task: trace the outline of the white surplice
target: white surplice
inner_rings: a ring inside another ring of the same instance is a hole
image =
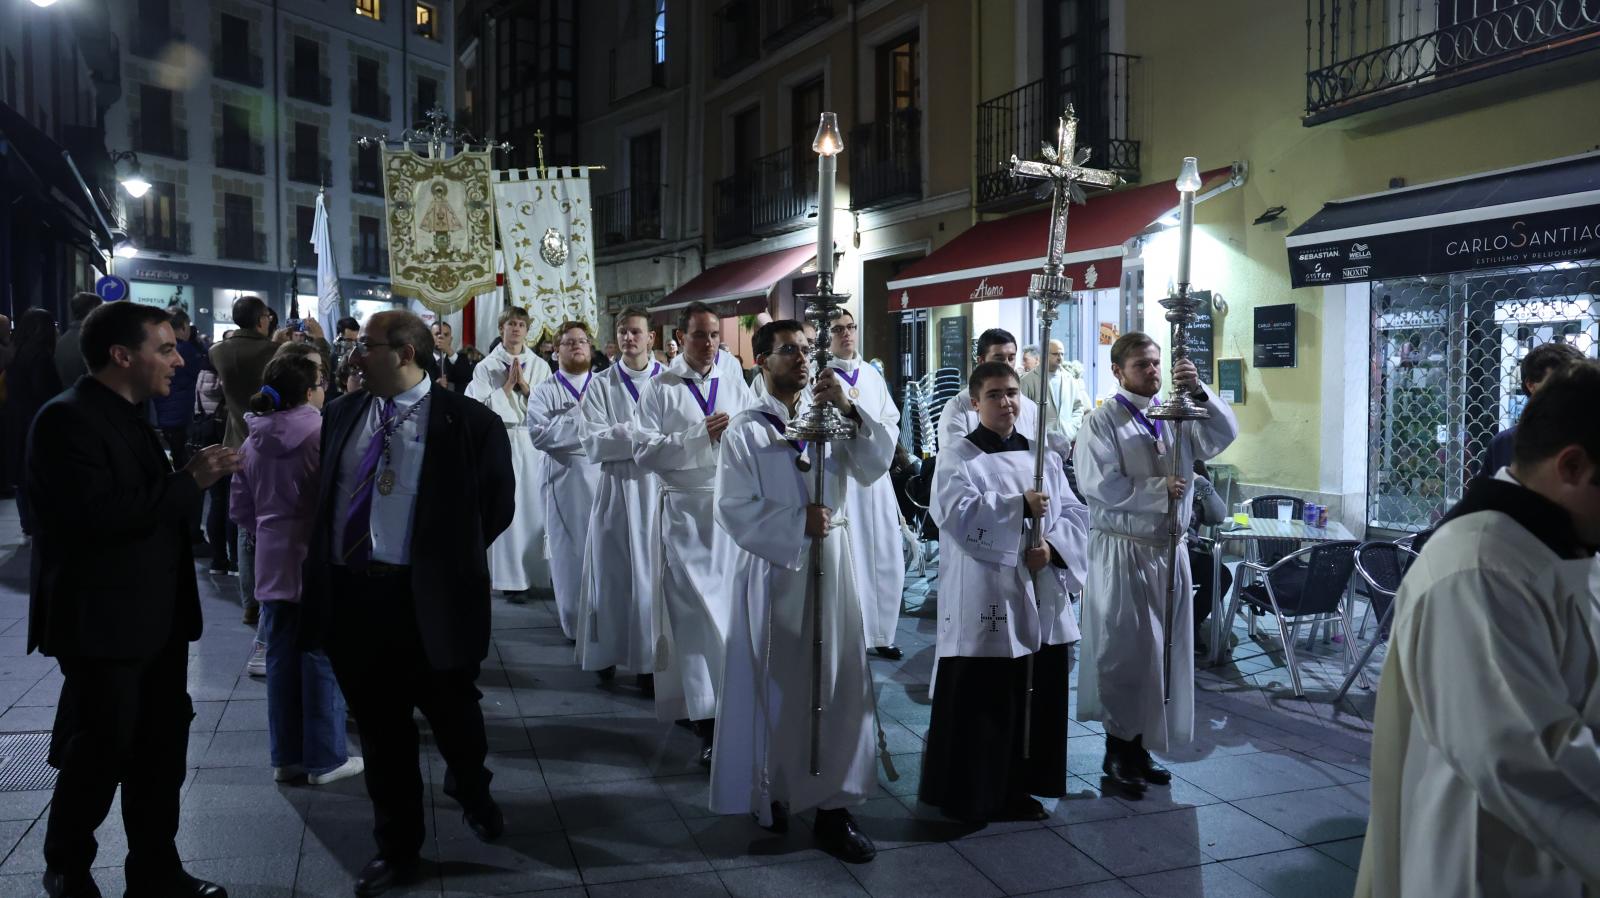
[[[489,353],[476,367],[465,395],[484,404],[497,413],[505,424],[510,442],[517,489],[514,518],[511,525],[489,548],[489,562],[492,588],[504,591],[548,589],[551,583],[546,551],[546,525],[542,498],[544,475],[543,453],[534,448],[526,426],[527,404],[520,396],[507,394],[504,388],[511,365],[519,364],[530,391],[550,376],[550,367],[526,346],[520,356],[512,357],[502,344]]]
[[[659,720],[706,719],[714,717],[728,616],[726,580],[731,544],[714,539],[713,490],[719,444],[711,442],[704,419],[719,411],[734,416],[755,401],[741,377],[730,380],[716,364],[704,377],[690,370],[682,354],[641,395],[633,438],[635,461],[661,479],[655,534],[650,543],[654,607],[656,712]],[[699,388],[701,400],[691,390],[691,383]]]
[[[886,468],[884,473],[869,484],[848,493],[845,509],[851,523],[848,533],[862,605],[868,648],[894,644],[901,607],[905,576],[905,559],[902,547],[899,504]],[[861,409],[862,416],[870,417],[890,433],[892,442],[899,439],[900,412],[881,373],[871,363],[863,363],[858,356],[854,359],[833,359],[828,366],[838,369],[842,387],[860,394],[851,398]]]
[[[1438,528],[1408,572],[1398,594],[1373,722],[1371,810],[1355,893],[1358,898],[1409,898],[1420,894],[1466,898],[1577,898],[1600,895],[1600,656],[1600,603],[1589,581],[1595,560],[1564,557],[1506,512],[1490,508],[1461,515]],[[1550,502],[1527,512],[1535,516],[1562,513]]]
[[[716,519],[720,532],[735,544],[728,576],[732,597],[711,782],[711,808],[720,813],[752,812],[768,822],[771,801],[782,801],[796,812],[814,807],[839,808],[863,803],[876,790],[874,706],[858,590],[852,572],[848,532],[855,523],[836,511],[835,528],[822,542],[822,706],[818,776],[810,775],[812,660],[812,540],[805,535],[806,507],[815,501],[815,471],[801,472],[796,466],[797,448],[780,433],[791,416],[783,403],[767,394],[756,407],[737,416],[726,433],[717,471]],[[834,509],[848,507],[849,493],[884,477],[893,458],[894,435],[874,418],[863,413],[855,439],[826,445],[824,504]]]
[[[940,454],[931,491],[930,511],[940,530],[940,581],[937,656],[1019,658],[1047,646],[1079,642],[1079,630],[1069,596],[1081,589],[1087,566],[1088,511],[1068,488],[1059,456],[1047,449],[1043,492],[1050,497],[1044,517],[1045,540],[1066,567],[1051,564],[1030,575],[1021,558],[1026,549],[1024,491],[1033,489],[1035,458],[1033,450],[986,453],[967,438]]]
[[[549,564],[560,625],[565,636],[576,639],[578,609],[581,599],[584,554],[599,476],[599,467],[587,457],[582,439],[587,427],[580,407],[581,397],[595,378],[591,371],[573,378],[559,371],[532,389],[528,402],[528,429],[534,448],[544,454],[544,487],[536,500],[543,504],[549,552]]]
[[[1177,505],[1180,534],[1186,533],[1192,510],[1195,459],[1211,459],[1232,443],[1239,430],[1232,410],[1215,393],[1207,391],[1208,420],[1183,422],[1181,448],[1176,442],[1171,422],[1161,422],[1160,442],[1121,403],[1110,399],[1088,415],[1078,437],[1075,458],[1078,485],[1087,502],[1091,520],[1089,571],[1082,597],[1078,720],[1100,720],[1109,734],[1125,740],[1142,735],[1145,748],[1160,751],[1189,742],[1193,732],[1194,695],[1192,582],[1187,550],[1181,543],[1177,553],[1178,580],[1172,617],[1171,704],[1164,704],[1165,623],[1171,576],[1167,478],[1172,474],[1172,453],[1179,452],[1177,469],[1189,484]],[[1140,410],[1148,409],[1151,399],[1119,389],[1118,393]]]
[[[1063,366],[1050,377],[1048,383],[1049,414],[1046,423],[1047,429],[1070,442],[1075,440],[1083,419],[1093,407],[1082,379],[1075,376]],[[1021,377],[1021,387],[1024,395],[1036,403],[1041,401],[1041,383],[1046,365],[1042,365]],[[1032,440],[1032,432],[1025,432],[1028,437]]]
[[[949,399],[941,412],[937,425],[937,445],[940,452],[957,445],[979,425],[979,416],[968,392],[964,389]],[[1024,395],[1021,399],[1021,409],[1014,428],[1032,443],[1037,438],[1038,416],[1038,405]],[[1061,434],[1047,431],[1045,444],[1062,459],[1070,456],[1074,445]]]
[[[583,670],[596,671],[619,665],[641,675],[654,671],[653,586],[649,547],[654,536],[659,487],[658,477],[637,465],[632,451],[638,400],[666,366],[651,359],[643,371],[633,372],[622,360],[594,379],[580,407],[588,425],[582,441],[588,458],[599,466],[600,476],[585,549],[584,580],[578,616],[577,657]]]

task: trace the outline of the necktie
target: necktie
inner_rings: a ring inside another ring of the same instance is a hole
[[[359,462],[356,471],[356,488],[352,495],[345,519],[343,531],[344,562],[357,571],[366,569],[371,554],[371,516],[377,469],[384,452],[385,436],[395,415],[396,408],[392,398],[384,401],[381,411],[380,421]]]

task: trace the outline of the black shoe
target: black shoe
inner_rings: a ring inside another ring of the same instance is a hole
[[[597,671],[598,678],[603,683],[608,683],[613,682],[617,668],[613,665],[601,670]]]
[[[227,891],[218,884],[198,879],[180,870],[176,877],[163,886],[148,891],[131,887],[125,891],[124,898],[227,898]],[[92,894],[99,895],[98,890]]]
[[[640,692],[643,697],[653,699],[655,695],[654,679],[653,674],[637,674],[635,678],[635,683]]]
[[[48,898],[102,898],[101,892],[89,873],[75,875],[46,871],[42,878],[42,884]]]
[[[1041,822],[1048,819],[1050,815],[1044,808],[1042,804],[1031,796],[1026,794],[1020,794],[1009,800],[1002,814],[1002,819],[1006,821],[1022,821]]]
[[[515,605],[522,605],[527,603],[527,590],[518,590],[516,591],[505,591],[505,597],[508,603]]]
[[[245,609],[242,618],[242,623],[246,626],[253,628],[259,626],[259,604]]]
[[[392,861],[379,856],[368,862],[358,874],[355,884],[354,891],[357,896],[374,896],[379,895],[398,885],[406,884],[416,877],[420,865],[415,857],[404,861]]]
[[[696,734],[701,737],[702,747],[699,759],[701,766],[709,768],[712,763],[714,740],[714,720],[708,719],[693,722],[693,728]]]
[[[1103,764],[1102,790],[1119,792],[1123,797],[1136,800],[1143,797],[1146,789],[1146,782],[1142,775],[1142,767],[1136,755],[1129,750],[1134,744],[1107,735],[1105,758]]]
[[[771,805],[772,824],[762,828],[777,834],[786,834],[789,830],[790,818],[787,806],[774,800]]]
[[[497,803],[490,799],[485,804],[473,809],[463,809],[463,821],[482,842],[493,842],[503,834],[505,825],[503,812]]]
[[[828,810],[818,809],[813,836],[821,849],[847,863],[868,863],[876,857],[876,849],[871,840],[862,833],[847,810],[842,809]]]
[[[879,656],[891,660],[901,660],[904,656],[903,650],[896,645],[891,645],[876,647],[872,651]]]
[[[1146,782],[1156,785],[1169,785],[1172,779],[1170,771],[1158,764],[1143,746],[1141,734],[1132,741],[1136,752],[1133,756],[1137,763],[1140,777]]]

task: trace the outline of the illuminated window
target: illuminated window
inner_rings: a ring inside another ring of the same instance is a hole
[[[416,6],[416,18],[415,25],[417,34],[432,39],[437,39],[436,28],[437,15],[434,8],[426,4],[418,2]]]
[[[381,20],[381,0],[355,0],[355,11],[357,15],[364,16],[376,20]]]

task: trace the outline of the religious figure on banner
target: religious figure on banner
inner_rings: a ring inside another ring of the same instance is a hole
[[[432,197],[428,210],[421,220],[421,227],[426,231],[431,232],[435,252],[447,253],[450,248],[452,232],[461,230],[463,226],[460,220],[450,209],[448,185],[444,181],[437,180],[430,182],[429,189]]]
[[[462,151],[449,157],[425,156],[403,148],[384,150],[384,182],[387,207],[392,289],[397,296],[416,298],[438,315],[450,315],[477,295],[495,288],[495,225],[491,199],[491,160],[488,152]]]

